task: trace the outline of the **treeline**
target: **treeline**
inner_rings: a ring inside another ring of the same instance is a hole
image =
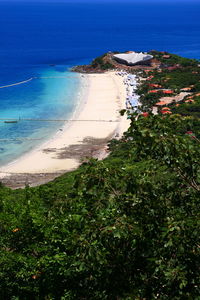
[[[159,51],[153,50],[148,53],[154,56],[154,58],[155,58],[162,62],[163,64],[168,66],[172,66],[176,64],[178,64],[184,67],[196,67],[198,64],[199,63],[198,60],[194,59],[193,59],[182,57],[178,55],[166,52],[167,51]]]
[[[113,141],[109,144],[111,155],[103,161],[91,160],[80,167],[77,171],[66,174],[48,184],[34,188],[13,191],[1,185],[0,192],[0,299],[28,299],[99,299],[122,300],[143,299],[199,299],[200,291],[200,237],[199,233],[200,207],[200,145],[197,136],[199,129],[192,117],[182,117],[178,115],[164,116],[149,115],[148,117],[131,118],[131,126],[121,141]]]

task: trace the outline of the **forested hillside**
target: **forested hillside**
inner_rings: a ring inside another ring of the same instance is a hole
[[[183,117],[175,114],[154,116],[150,114],[139,117],[136,121],[135,116],[131,117],[131,126],[122,140],[110,142],[111,155],[103,161],[90,160],[74,172],[66,174],[50,183],[39,187],[13,191],[1,185],[0,192],[0,250],[0,299],[70,299],[119,299],[127,300],[138,299],[200,299],[200,237],[199,233],[200,217],[200,159],[199,120],[190,116]]]

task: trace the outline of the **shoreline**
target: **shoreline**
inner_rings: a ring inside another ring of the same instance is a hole
[[[74,99],[76,104],[75,108],[70,114],[70,116],[67,112],[67,115],[63,116],[60,121],[60,125],[53,129],[51,133],[41,139],[43,139],[43,141],[37,144],[36,144],[30,149],[24,152],[17,157],[5,163],[0,165],[0,179],[2,178],[1,173],[1,169],[10,167],[11,166],[16,163],[23,158],[24,158],[29,154],[38,150],[43,147],[56,137],[58,137],[61,133],[65,128],[65,130],[71,126],[71,124],[63,120],[77,119],[75,118],[79,116],[79,115],[84,105],[84,100],[87,96],[88,91],[89,81],[86,80],[86,78],[82,78],[81,74],[78,74],[79,78],[78,91]],[[36,138],[37,140],[37,135]]]
[[[35,182],[33,179],[34,175],[43,174],[50,180],[52,173],[52,179],[62,174],[76,169],[82,163],[79,161],[85,157],[94,157],[102,159],[107,155],[105,147],[109,140],[116,136],[120,138],[129,127],[130,121],[125,117],[120,116],[119,111],[125,107],[126,91],[123,83],[123,79],[117,76],[112,70],[103,74],[85,74],[83,79],[84,81],[83,92],[80,93],[83,98],[73,114],[72,118],[76,117],[76,121],[68,122],[63,125],[60,130],[55,133],[55,135],[37,148],[25,154],[18,159],[4,166],[0,167],[0,180],[8,186],[9,179],[19,181],[20,175],[23,179],[24,183],[20,185],[16,184],[17,187],[21,187],[27,184],[32,185],[36,185],[45,182],[44,178]]]

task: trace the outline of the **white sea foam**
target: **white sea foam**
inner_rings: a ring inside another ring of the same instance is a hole
[[[6,88],[19,85],[29,82],[36,78],[37,77],[32,77],[28,79],[27,80],[15,83],[3,86],[0,86],[0,89]]]
[[[25,81],[16,83],[21,84],[34,79],[38,79],[39,86],[42,88],[39,94],[36,95],[37,97],[35,102],[28,98],[28,94],[34,93],[36,87],[38,87],[37,82],[31,85],[30,89],[26,90],[25,100],[17,102],[23,95],[23,91],[19,90],[19,95],[13,103],[16,105],[10,106],[4,110],[2,110],[0,116],[2,119],[0,126],[0,151],[1,155],[0,162],[0,166],[16,159],[25,153],[30,151],[46,141],[58,131],[58,135],[66,123],[63,119],[70,119],[74,117],[76,113],[80,108],[82,97],[83,90],[83,80],[79,74],[67,72],[60,76],[57,71],[47,69],[43,71],[43,74],[33,77],[32,77]],[[34,119],[57,119],[61,122],[34,122]],[[14,119],[19,121],[15,124],[5,124],[3,120]],[[57,74],[53,75],[52,72]]]

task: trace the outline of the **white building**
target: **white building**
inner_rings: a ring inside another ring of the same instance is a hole
[[[130,53],[125,53],[117,54],[113,55],[113,57],[117,62],[131,66],[138,64],[149,64],[150,60],[154,57],[151,55],[147,54],[140,52],[141,53],[133,52],[128,52]]]

